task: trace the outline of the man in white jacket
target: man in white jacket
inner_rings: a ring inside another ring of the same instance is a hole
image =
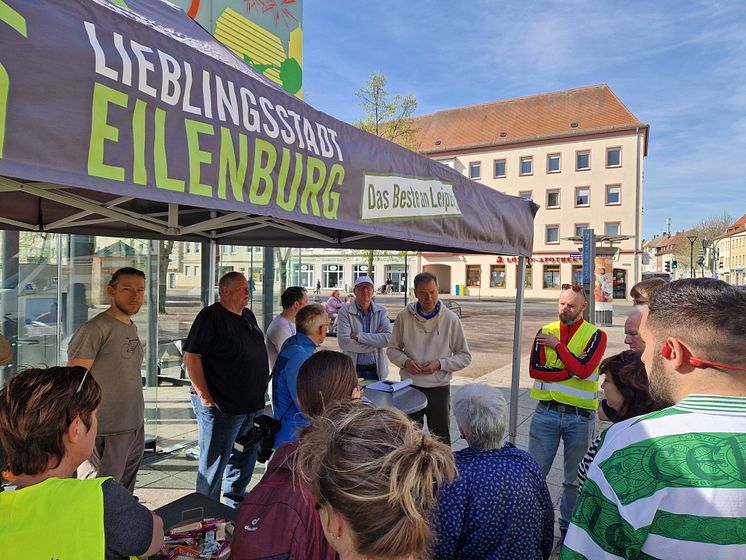
[[[339,345],[342,352],[351,357],[355,363],[358,377],[370,380],[380,380],[388,378],[388,362],[385,350],[388,346],[391,335],[391,327],[386,308],[373,302],[374,286],[372,279],[367,276],[361,276],[356,279],[354,285],[355,300],[351,303],[345,304],[340,308],[337,318],[337,336]]]
[[[424,393],[429,402],[424,410],[409,416],[421,424],[426,416],[430,432],[450,445],[450,384],[453,372],[461,370],[470,364],[472,359],[459,318],[438,300],[438,288],[436,275],[424,271],[414,278],[414,288],[417,301],[410,304],[397,316],[387,351],[389,359],[400,368],[401,379],[411,378],[414,386]]]

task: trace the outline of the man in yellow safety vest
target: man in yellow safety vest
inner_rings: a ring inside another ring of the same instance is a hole
[[[550,472],[561,438],[564,442],[564,477],[559,524],[563,537],[567,530],[578,496],[578,465],[590,445],[595,425],[595,412],[598,406],[598,367],[606,348],[607,338],[605,333],[581,318],[587,303],[582,287],[563,283],[559,301],[559,320],[543,326],[534,340],[529,371],[534,381],[531,395],[538,403],[530,425],[528,451],[537,461],[545,476]]]

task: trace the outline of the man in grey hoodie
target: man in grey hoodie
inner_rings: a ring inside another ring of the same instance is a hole
[[[387,351],[389,359],[400,368],[401,379],[411,378],[414,386],[426,395],[428,403],[424,410],[409,416],[420,424],[426,416],[430,432],[450,445],[450,383],[453,371],[458,371],[469,365],[472,359],[459,318],[438,300],[438,288],[436,275],[424,271],[414,278],[414,288],[417,301],[410,304],[398,314]]]

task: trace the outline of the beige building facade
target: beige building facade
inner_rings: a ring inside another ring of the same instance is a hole
[[[615,298],[626,298],[632,285],[640,280],[642,269],[642,223],[643,161],[647,151],[648,126],[632,115],[607,86],[601,85],[440,112],[415,119],[419,129],[420,149],[427,155],[485,185],[507,194],[529,198],[541,206],[535,218],[534,251],[526,278],[526,297],[554,298],[563,283],[582,283],[581,243],[566,238],[580,236],[585,228],[592,228],[596,234],[629,236],[617,246],[620,250],[613,270]],[[516,259],[499,255],[468,255],[423,253],[422,269],[437,273],[443,292],[509,297],[515,292],[517,280]]]

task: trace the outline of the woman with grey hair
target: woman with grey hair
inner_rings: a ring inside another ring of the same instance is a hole
[[[495,558],[528,559],[549,558],[553,544],[554,512],[546,481],[538,465],[530,455],[509,443],[503,443],[508,405],[500,390],[487,385],[474,383],[459,388],[454,394],[452,405],[459,429],[469,446],[455,453],[458,477],[453,483],[442,488],[434,520],[436,537],[432,557],[438,560],[453,559],[461,560]]]

